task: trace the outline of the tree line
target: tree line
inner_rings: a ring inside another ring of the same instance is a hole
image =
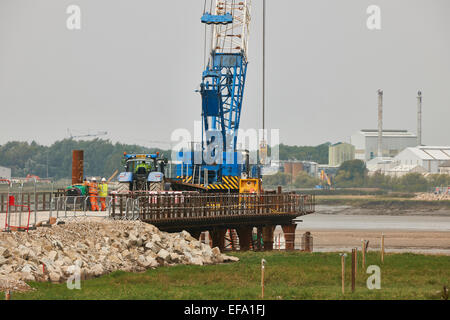
[[[419,173],[409,173],[398,177],[386,175],[379,172],[369,175],[365,163],[360,160],[350,160],[342,163],[333,179],[333,186],[337,188],[378,188],[387,191],[410,192],[425,192],[437,187],[445,186],[450,186],[450,175],[436,174],[432,174],[425,176]],[[283,172],[279,172],[273,175],[263,177],[263,183],[265,187],[282,186],[288,186],[298,188],[311,188],[322,183],[319,178],[309,176],[306,172],[301,172],[295,177]]]
[[[376,172],[372,175],[368,175],[368,171],[364,162],[360,160],[350,160],[341,164],[334,180],[335,186],[344,188],[349,187],[365,187],[378,188],[391,191],[414,192],[424,192],[436,187],[445,186],[450,186],[450,175],[440,174],[430,174],[426,176],[419,173],[409,173],[398,177],[386,175],[380,172]]]
[[[279,145],[279,160],[287,160],[310,161],[315,162],[321,164],[328,164],[328,160],[329,147],[331,143],[327,142],[316,146],[290,146],[282,144]]]
[[[72,150],[84,150],[84,172],[85,176],[100,176],[108,178],[117,169],[122,170],[122,161],[124,152],[131,153],[154,153],[159,151],[169,158],[171,153],[157,148],[147,148],[142,146],[117,143],[113,143],[109,140],[97,139],[87,141],[85,140],[64,139],[56,142],[49,146],[41,145],[34,141],[30,143],[26,142],[12,141],[0,146],[0,166],[12,168],[12,177],[25,177],[29,174],[38,176],[41,178],[50,178],[56,180],[71,177],[72,157]]]
[[[12,177],[25,177],[30,174],[38,176],[42,178],[51,178],[56,180],[71,177],[72,150],[84,150],[84,170],[85,176],[103,176],[107,178],[117,169],[121,169],[123,152],[133,153],[154,153],[158,151],[162,153],[170,159],[171,151],[163,150],[156,148],[149,148],[137,145],[117,143],[97,138],[93,140],[82,140],[66,139],[54,142],[52,145],[48,146],[41,145],[34,141],[30,143],[18,141],[12,141],[0,146],[0,166],[12,168]],[[279,155],[281,160],[306,160],[321,163],[327,163],[328,159],[328,150],[329,142],[318,146],[290,146],[282,144],[279,145]]]
[[[263,176],[263,186],[266,187],[287,186],[297,188],[312,188],[320,184],[320,179],[311,176],[305,172],[301,170],[296,177],[292,177],[292,175],[287,173],[281,172],[277,172],[276,174]]]

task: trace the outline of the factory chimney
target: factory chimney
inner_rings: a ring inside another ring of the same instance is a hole
[[[382,154],[382,131],[383,125],[382,121],[383,115],[383,92],[380,88],[378,91],[378,156],[380,159],[383,155]]]
[[[418,91],[417,102],[417,113],[418,111],[417,118],[417,142],[418,146],[421,146],[422,144],[422,95],[421,91]]]

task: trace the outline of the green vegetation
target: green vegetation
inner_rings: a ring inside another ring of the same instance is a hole
[[[349,160],[351,161],[346,161],[341,164],[335,177],[334,182],[337,186],[342,187],[347,187],[364,186],[365,179],[367,179],[367,170],[366,166],[364,162],[360,160]]]
[[[163,153],[166,157],[170,158],[171,152],[155,148],[148,148],[137,145],[130,145],[118,143],[113,144],[108,140],[96,139],[87,141],[83,140],[63,139],[65,140],[57,141],[50,146],[41,145],[33,141],[32,143],[15,141],[9,142],[0,146],[0,166],[8,167],[12,169],[12,176],[17,177],[24,177],[29,174],[38,176],[46,179],[48,167],[48,176],[55,180],[67,178],[71,178],[71,170],[72,150],[79,149],[85,151],[85,174],[89,176],[110,176],[115,170],[120,168],[123,152],[152,153],[159,151]],[[328,147],[330,143],[326,143],[315,147],[313,146],[290,146],[279,144],[280,159],[285,160],[293,159],[314,161],[320,163],[328,163]]]
[[[431,174],[426,177],[419,173],[409,173],[400,177],[393,177],[377,172],[374,174],[369,176],[364,162],[360,160],[351,160],[341,164],[334,180],[335,187],[339,188],[360,187],[379,188],[379,189],[399,192],[424,192],[429,190],[438,186],[450,186],[450,175]]]
[[[66,284],[30,283],[37,290],[24,293],[13,293],[13,299],[227,299],[260,299],[261,290],[260,283],[260,266],[262,258],[266,259],[265,299],[440,299],[443,285],[450,286],[450,256],[429,256],[413,254],[386,254],[384,264],[380,263],[379,253],[369,251],[365,265],[379,265],[381,269],[381,290],[370,290],[365,286],[368,276],[359,263],[355,293],[350,293],[351,275],[351,259],[346,258],[346,295],[341,294],[341,261],[338,253],[275,252],[254,252],[232,253],[242,259],[237,263],[208,266],[187,266],[163,267],[141,273],[116,272],[99,278],[82,281],[80,290],[68,290]]]
[[[107,140],[96,139],[89,141],[78,141],[71,139],[66,139],[56,142],[50,146],[46,146],[40,145],[33,141],[33,143],[13,141],[0,146],[0,165],[11,168],[13,177],[24,177],[29,174],[38,176],[42,178],[47,178],[47,164],[48,166],[48,176],[55,180],[71,177],[72,150],[84,150],[84,165],[85,175],[90,176],[103,176],[108,177],[117,169],[121,168],[123,152],[149,153],[158,151],[162,152],[162,150],[156,149],[151,149],[136,145],[128,145],[118,143],[114,144]],[[170,157],[170,152],[164,152],[166,157]]]
[[[425,177],[419,173],[411,173],[398,177],[393,177],[377,172],[368,176],[368,171],[364,162],[360,160],[350,160],[342,163],[337,172],[336,176],[332,179],[334,187],[343,190],[320,190],[320,194],[385,194],[389,192],[405,193],[422,192],[428,191],[438,186],[450,186],[450,175],[432,174]],[[276,174],[268,176],[264,176],[263,181],[264,187],[269,188],[279,186],[277,185],[292,188],[312,188],[321,183],[319,179],[310,176],[304,172],[300,172],[298,176],[293,179],[291,175],[283,172],[279,172]],[[341,188],[357,188],[361,189],[366,188],[366,190],[359,190],[345,191]]]
[[[72,150],[80,149],[85,151],[85,176],[103,176],[108,177],[117,169],[121,169],[121,163],[123,152],[150,153],[161,152],[170,159],[171,152],[153,148],[146,148],[141,146],[116,143],[114,144],[107,140],[97,139],[87,141],[81,140],[65,139],[48,146],[39,145],[35,142],[30,143],[14,141],[0,146],[0,166],[12,167],[12,176],[17,177],[24,177],[29,174],[38,176],[46,179],[48,170],[48,176],[54,180],[69,179],[71,175]],[[336,188],[375,188],[385,191],[408,192],[422,192],[438,186],[450,186],[450,175],[430,175],[426,178],[418,173],[411,173],[401,177],[392,177],[377,173],[369,177],[364,163],[360,159],[343,162],[332,182]],[[328,163],[328,148],[331,143],[325,143],[317,146],[288,146],[283,144],[279,144],[279,155],[281,160],[306,160],[321,163]],[[292,188],[311,188],[321,183],[318,178],[312,177],[303,172],[294,178],[287,174],[280,172],[274,175],[264,177],[263,182],[265,187],[275,187],[279,185]]]
[[[292,180],[292,175],[282,172],[278,172],[277,174],[264,176],[263,181],[263,186],[266,188],[273,188],[279,186],[288,186],[294,188],[312,188],[320,183],[320,179],[312,177],[305,172],[301,172]]]
[[[328,164],[328,157],[329,147],[331,143],[328,142],[317,146],[290,146],[282,144],[279,145],[279,156],[280,160],[288,160],[311,161],[316,162],[320,164]]]

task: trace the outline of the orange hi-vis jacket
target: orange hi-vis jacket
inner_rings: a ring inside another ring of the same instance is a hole
[[[92,182],[88,184],[89,188],[89,194],[92,195],[97,195],[98,193],[98,188],[97,183],[93,182]]]

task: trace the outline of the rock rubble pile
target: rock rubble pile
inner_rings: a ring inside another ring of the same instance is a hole
[[[102,219],[86,218],[72,221],[49,228],[38,228],[27,233],[23,232],[0,233],[0,289],[24,290],[27,286],[25,281],[42,281],[61,282],[71,277],[76,269],[82,279],[96,277],[113,271],[120,270],[132,272],[140,272],[150,268],[180,264],[201,265],[238,261],[239,258],[223,255],[217,247],[213,248],[192,237],[188,232],[170,233],[163,232],[154,226],[138,221],[118,221]]]

